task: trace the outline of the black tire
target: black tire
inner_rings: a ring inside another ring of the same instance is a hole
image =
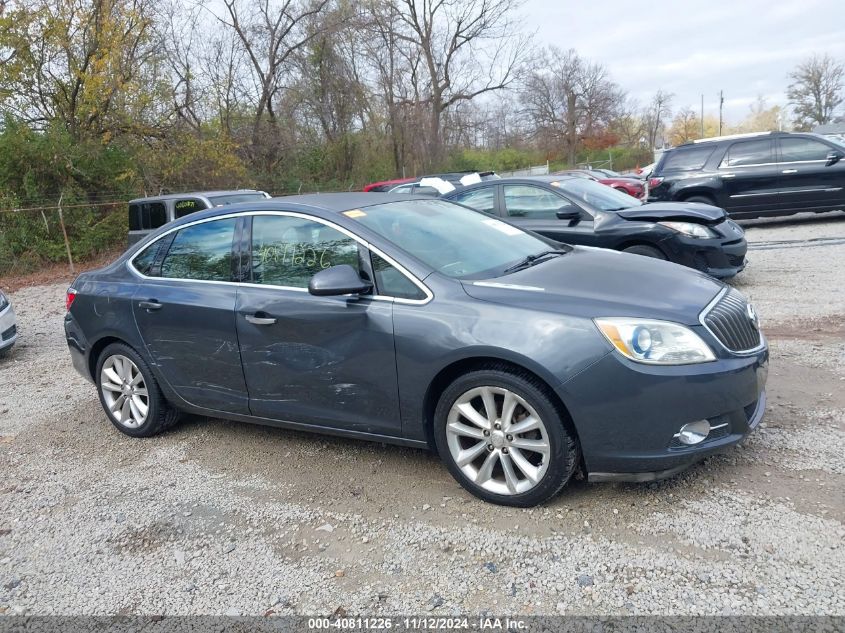
[[[124,434],[134,437],[150,437],[161,433],[174,425],[179,420],[181,412],[171,406],[164,397],[148,365],[136,351],[124,343],[113,343],[104,348],[97,361],[95,378],[99,399],[107,416],[114,426]],[[135,365],[143,378],[143,383],[146,387],[148,408],[145,421],[139,426],[131,428],[120,422],[110,410],[106,402],[103,388],[101,383],[103,366],[110,358],[118,355],[130,359]]]
[[[664,253],[655,247],[643,244],[636,244],[623,249],[623,252],[633,254],[651,257],[656,259],[667,260],[667,258]]]
[[[712,206],[716,206],[714,200],[706,196],[690,196],[683,201],[685,202],[689,202],[707,204]]]
[[[534,376],[506,365],[494,364],[487,367],[472,371],[456,379],[441,395],[434,414],[434,436],[438,453],[455,479],[469,492],[486,501],[507,506],[530,507],[546,502],[556,496],[568,482],[580,463],[580,452],[578,443],[566,414],[558,408],[549,396],[548,388]],[[480,387],[505,388],[526,401],[541,418],[549,443],[548,465],[539,482],[525,492],[512,494],[497,494],[483,488],[466,476],[454,459],[449,447],[446,428],[450,411],[458,399],[471,390]]]

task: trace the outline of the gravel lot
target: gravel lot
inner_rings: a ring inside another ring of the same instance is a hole
[[[749,224],[750,266],[732,282],[755,301],[771,345],[770,406],[765,423],[743,446],[659,484],[574,484],[549,506],[525,511],[486,505],[461,490],[434,456],[420,451],[193,417],[162,437],[139,441],[121,435],[106,420],[92,386],[72,371],[62,332],[65,283],[25,288],[12,294],[22,334],[17,346],[0,370],[0,614],[330,614],[340,607],[350,613],[650,614],[845,614],[845,321],[845,214]]]

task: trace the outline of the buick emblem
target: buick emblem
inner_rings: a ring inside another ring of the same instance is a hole
[[[754,308],[752,304],[748,303],[746,307],[746,313],[749,320],[756,330],[759,326],[758,317]]]

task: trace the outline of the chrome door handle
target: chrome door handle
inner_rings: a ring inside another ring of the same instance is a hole
[[[250,323],[256,325],[271,325],[276,323],[276,318],[261,316],[257,315],[263,313],[257,313],[254,315],[245,315],[245,319]]]
[[[158,310],[162,308],[162,304],[153,298],[152,300],[139,302],[139,308],[144,309],[149,311],[154,310]]]
[[[733,173],[725,173],[720,175],[723,178],[735,178],[737,174]]]
[[[782,174],[793,174],[798,173],[798,170],[796,169],[787,169],[782,171]]]

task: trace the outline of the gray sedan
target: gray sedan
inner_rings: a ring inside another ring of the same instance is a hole
[[[709,277],[667,262],[600,249],[563,246],[500,220],[447,201],[370,193],[303,196],[249,203],[192,214],[159,230],[107,267],[80,275],[69,290],[65,329],[73,364],[94,384],[108,419],[127,436],[146,437],[166,430],[184,412],[434,449],[461,485],[486,501],[519,506],[539,504],[556,495],[579,468],[592,480],[644,481],[671,475],[707,455],[741,441],[760,421],[764,413],[768,350],[753,308],[740,293]]]
[[[6,356],[13,346],[17,339],[17,328],[15,312],[8,297],[0,289],[0,358]]]

